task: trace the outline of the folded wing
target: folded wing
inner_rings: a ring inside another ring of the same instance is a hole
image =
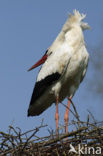
[[[30,103],[30,105],[34,104],[36,100],[38,100],[39,97],[43,95],[48,88],[50,86],[56,82],[61,78],[67,67],[69,63],[68,60],[68,55],[69,54],[60,52],[58,56],[57,54],[58,54],[56,51],[54,54],[53,52],[51,56],[50,54],[50,56],[43,65],[38,75],[37,79],[32,95]]]

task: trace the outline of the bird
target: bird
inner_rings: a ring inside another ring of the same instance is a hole
[[[54,103],[56,104],[55,121],[56,119],[56,134],[58,134],[59,110],[58,106],[66,97],[68,100],[66,111],[64,116],[65,126],[65,133],[69,132],[68,131],[69,110],[70,106],[70,102],[79,86],[85,76],[87,70],[89,58],[89,53],[88,53],[84,39],[83,31],[87,29],[91,29],[89,25],[83,21],[86,16],[86,14],[82,14],[77,10],[73,10],[73,14],[69,14],[69,15],[67,19],[60,32],[52,44],[46,51],[42,58],[27,71],[29,71],[41,65],[42,65],[38,74],[31,98],[28,110],[28,112],[27,116],[35,116],[39,115],[43,112]]]

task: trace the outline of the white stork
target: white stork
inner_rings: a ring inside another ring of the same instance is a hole
[[[53,43],[48,49],[42,58],[34,65],[29,69],[29,71],[38,66],[42,64],[43,64],[38,74],[35,86],[32,95],[28,111],[28,116],[34,116],[39,115],[54,103],[56,103],[56,111],[55,115],[56,125],[56,135],[58,132],[58,122],[59,118],[58,107],[59,102],[63,101],[67,96],[68,98],[68,104],[64,118],[65,122],[65,132],[69,131],[68,130],[68,119],[70,103],[70,100],[74,95],[80,84],[85,76],[88,64],[89,55],[86,49],[83,33],[83,30],[88,29],[90,28],[88,24],[83,22],[83,19],[87,16],[79,13],[79,11],[74,10],[74,15],[70,14],[69,17],[63,27],[61,31],[54,42]]]

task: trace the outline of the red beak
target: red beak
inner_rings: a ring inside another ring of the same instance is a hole
[[[28,71],[30,71],[35,68],[39,66],[45,62],[47,58],[47,57],[46,53],[38,62],[31,67]]]

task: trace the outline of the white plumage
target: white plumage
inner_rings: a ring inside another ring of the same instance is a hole
[[[28,116],[32,116],[41,114],[44,110],[48,108],[52,103],[56,102],[56,99],[58,95],[59,97],[59,102],[60,102],[65,99],[64,98],[68,97],[72,97],[79,86],[85,75],[87,69],[89,56],[88,52],[87,52],[84,40],[83,31],[84,30],[89,28],[88,24],[83,22],[82,20],[84,19],[86,15],[78,13],[80,12],[75,10],[74,11],[74,15],[70,15],[56,39],[53,43],[48,49],[45,55],[47,56],[45,63],[42,66],[37,77],[36,85],[35,85],[31,100],[31,102],[28,111]],[[37,94],[41,94],[39,96],[35,95]],[[32,68],[36,67],[34,65]]]

